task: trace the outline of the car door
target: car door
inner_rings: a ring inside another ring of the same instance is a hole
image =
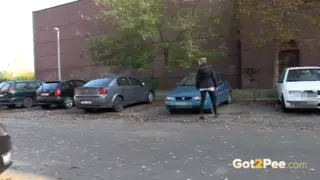
[[[132,77],[128,77],[130,83],[131,89],[131,93],[135,95],[131,96],[133,97],[133,101],[137,103],[138,102],[143,102],[141,101],[145,100],[146,94],[145,90],[145,86],[142,85],[141,81],[138,80]]]
[[[132,94],[132,93],[129,80],[128,81],[127,77],[119,77],[117,80],[117,81],[119,88],[119,93],[123,96],[124,100],[124,104],[127,105],[131,104],[132,102],[133,104],[133,97],[131,97],[135,94]]]
[[[75,88],[75,84],[71,81],[65,81],[67,82],[63,82],[61,85],[61,89],[62,95],[64,97],[73,97],[73,89]]]
[[[218,86],[216,90],[216,91],[217,104],[221,104],[219,103],[226,101],[228,98],[228,92],[229,94],[225,81],[224,81],[219,73],[216,73],[216,75]]]
[[[33,97],[35,95],[35,91],[33,89],[32,91],[31,82],[24,81],[26,82],[15,82],[14,94],[12,95],[17,99],[22,100],[26,97]]]
[[[28,90],[29,88],[28,95],[30,97],[35,98],[36,96],[36,92],[38,88],[38,84],[37,83],[39,82],[35,81],[31,81],[30,83],[29,81]]]
[[[281,100],[282,92],[284,81],[286,74],[287,70],[288,69],[284,70],[279,79],[277,87],[277,95],[279,100]]]

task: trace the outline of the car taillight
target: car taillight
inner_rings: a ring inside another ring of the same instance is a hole
[[[99,94],[102,95],[103,95],[107,94],[107,92],[104,88],[100,88],[99,90]]]
[[[61,92],[59,88],[54,91],[54,96],[60,96],[61,94]]]
[[[36,94],[36,96],[40,96],[40,91],[37,91]]]

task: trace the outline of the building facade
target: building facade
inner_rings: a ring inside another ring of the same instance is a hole
[[[95,25],[84,19],[84,17],[95,15],[100,9],[90,0],[80,0],[74,2],[42,10],[33,12],[34,34],[35,78],[42,80],[54,80],[58,79],[57,46],[57,39],[56,32],[52,29],[57,26],[60,30],[60,49],[62,78],[65,79],[77,78],[82,79],[89,79],[99,77],[112,72],[111,68],[96,64],[86,53],[87,45],[85,37],[79,36],[78,31],[85,35],[90,35],[106,33],[111,33],[109,29]],[[253,49],[250,48],[250,43],[244,39],[240,41],[235,38],[227,38],[228,54],[226,57],[218,60],[210,61],[214,68],[222,74],[224,78],[230,82],[234,88],[271,88],[273,76],[273,60],[275,57],[275,47],[271,44],[267,44],[262,47]],[[150,64],[149,70],[139,72],[129,69],[120,73],[129,74],[141,79],[153,77],[157,79],[158,87],[162,89],[170,89],[188,73],[196,71],[196,66],[189,69],[180,69],[169,72],[165,72],[163,66],[163,59],[160,57]],[[299,46],[292,45],[292,48],[286,49],[280,52],[280,58],[285,59],[280,67],[303,65],[320,65],[320,55],[316,50],[312,50],[305,45]],[[166,73],[166,78],[161,78]],[[315,29],[312,33],[317,34]]]

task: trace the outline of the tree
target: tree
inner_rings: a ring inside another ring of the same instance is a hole
[[[317,41],[317,38],[308,37],[307,29],[313,26],[318,26],[320,21],[320,13],[318,9],[319,5],[319,2],[309,0],[271,0],[267,1],[257,0],[235,0],[238,9],[236,10],[237,17],[241,22],[242,26],[251,26],[245,30],[241,29],[241,36],[243,36],[251,41],[253,45],[258,47],[268,43],[275,43],[276,53],[273,62],[274,66],[273,83],[276,86],[279,75],[278,71],[279,63],[279,52],[282,45],[293,40],[299,42],[299,44]]]
[[[166,67],[171,68],[179,67],[186,68],[190,67],[193,61],[200,57],[205,57],[212,59],[223,54],[225,50],[223,43],[213,49],[204,46],[211,40],[219,38],[216,34],[217,27],[220,23],[220,15],[213,15],[213,11],[214,5],[206,6],[208,8],[199,8],[200,0],[181,3],[183,1],[167,0],[96,0],[96,4],[101,7],[101,12],[92,18],[109,27],[113,27],[116,31],[116,33],[106,35],[106,34],[91,36],[89,39],[89,46],[88,50],[92,59],[101,63],[122,68],[146,69],[155,56],[162,55]],[[168,9],[175,9],[171,13]]]

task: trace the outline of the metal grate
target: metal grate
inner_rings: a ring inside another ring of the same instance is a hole
[[[176,100],[191,100],[193,98],[191,97],[176,97]]]

